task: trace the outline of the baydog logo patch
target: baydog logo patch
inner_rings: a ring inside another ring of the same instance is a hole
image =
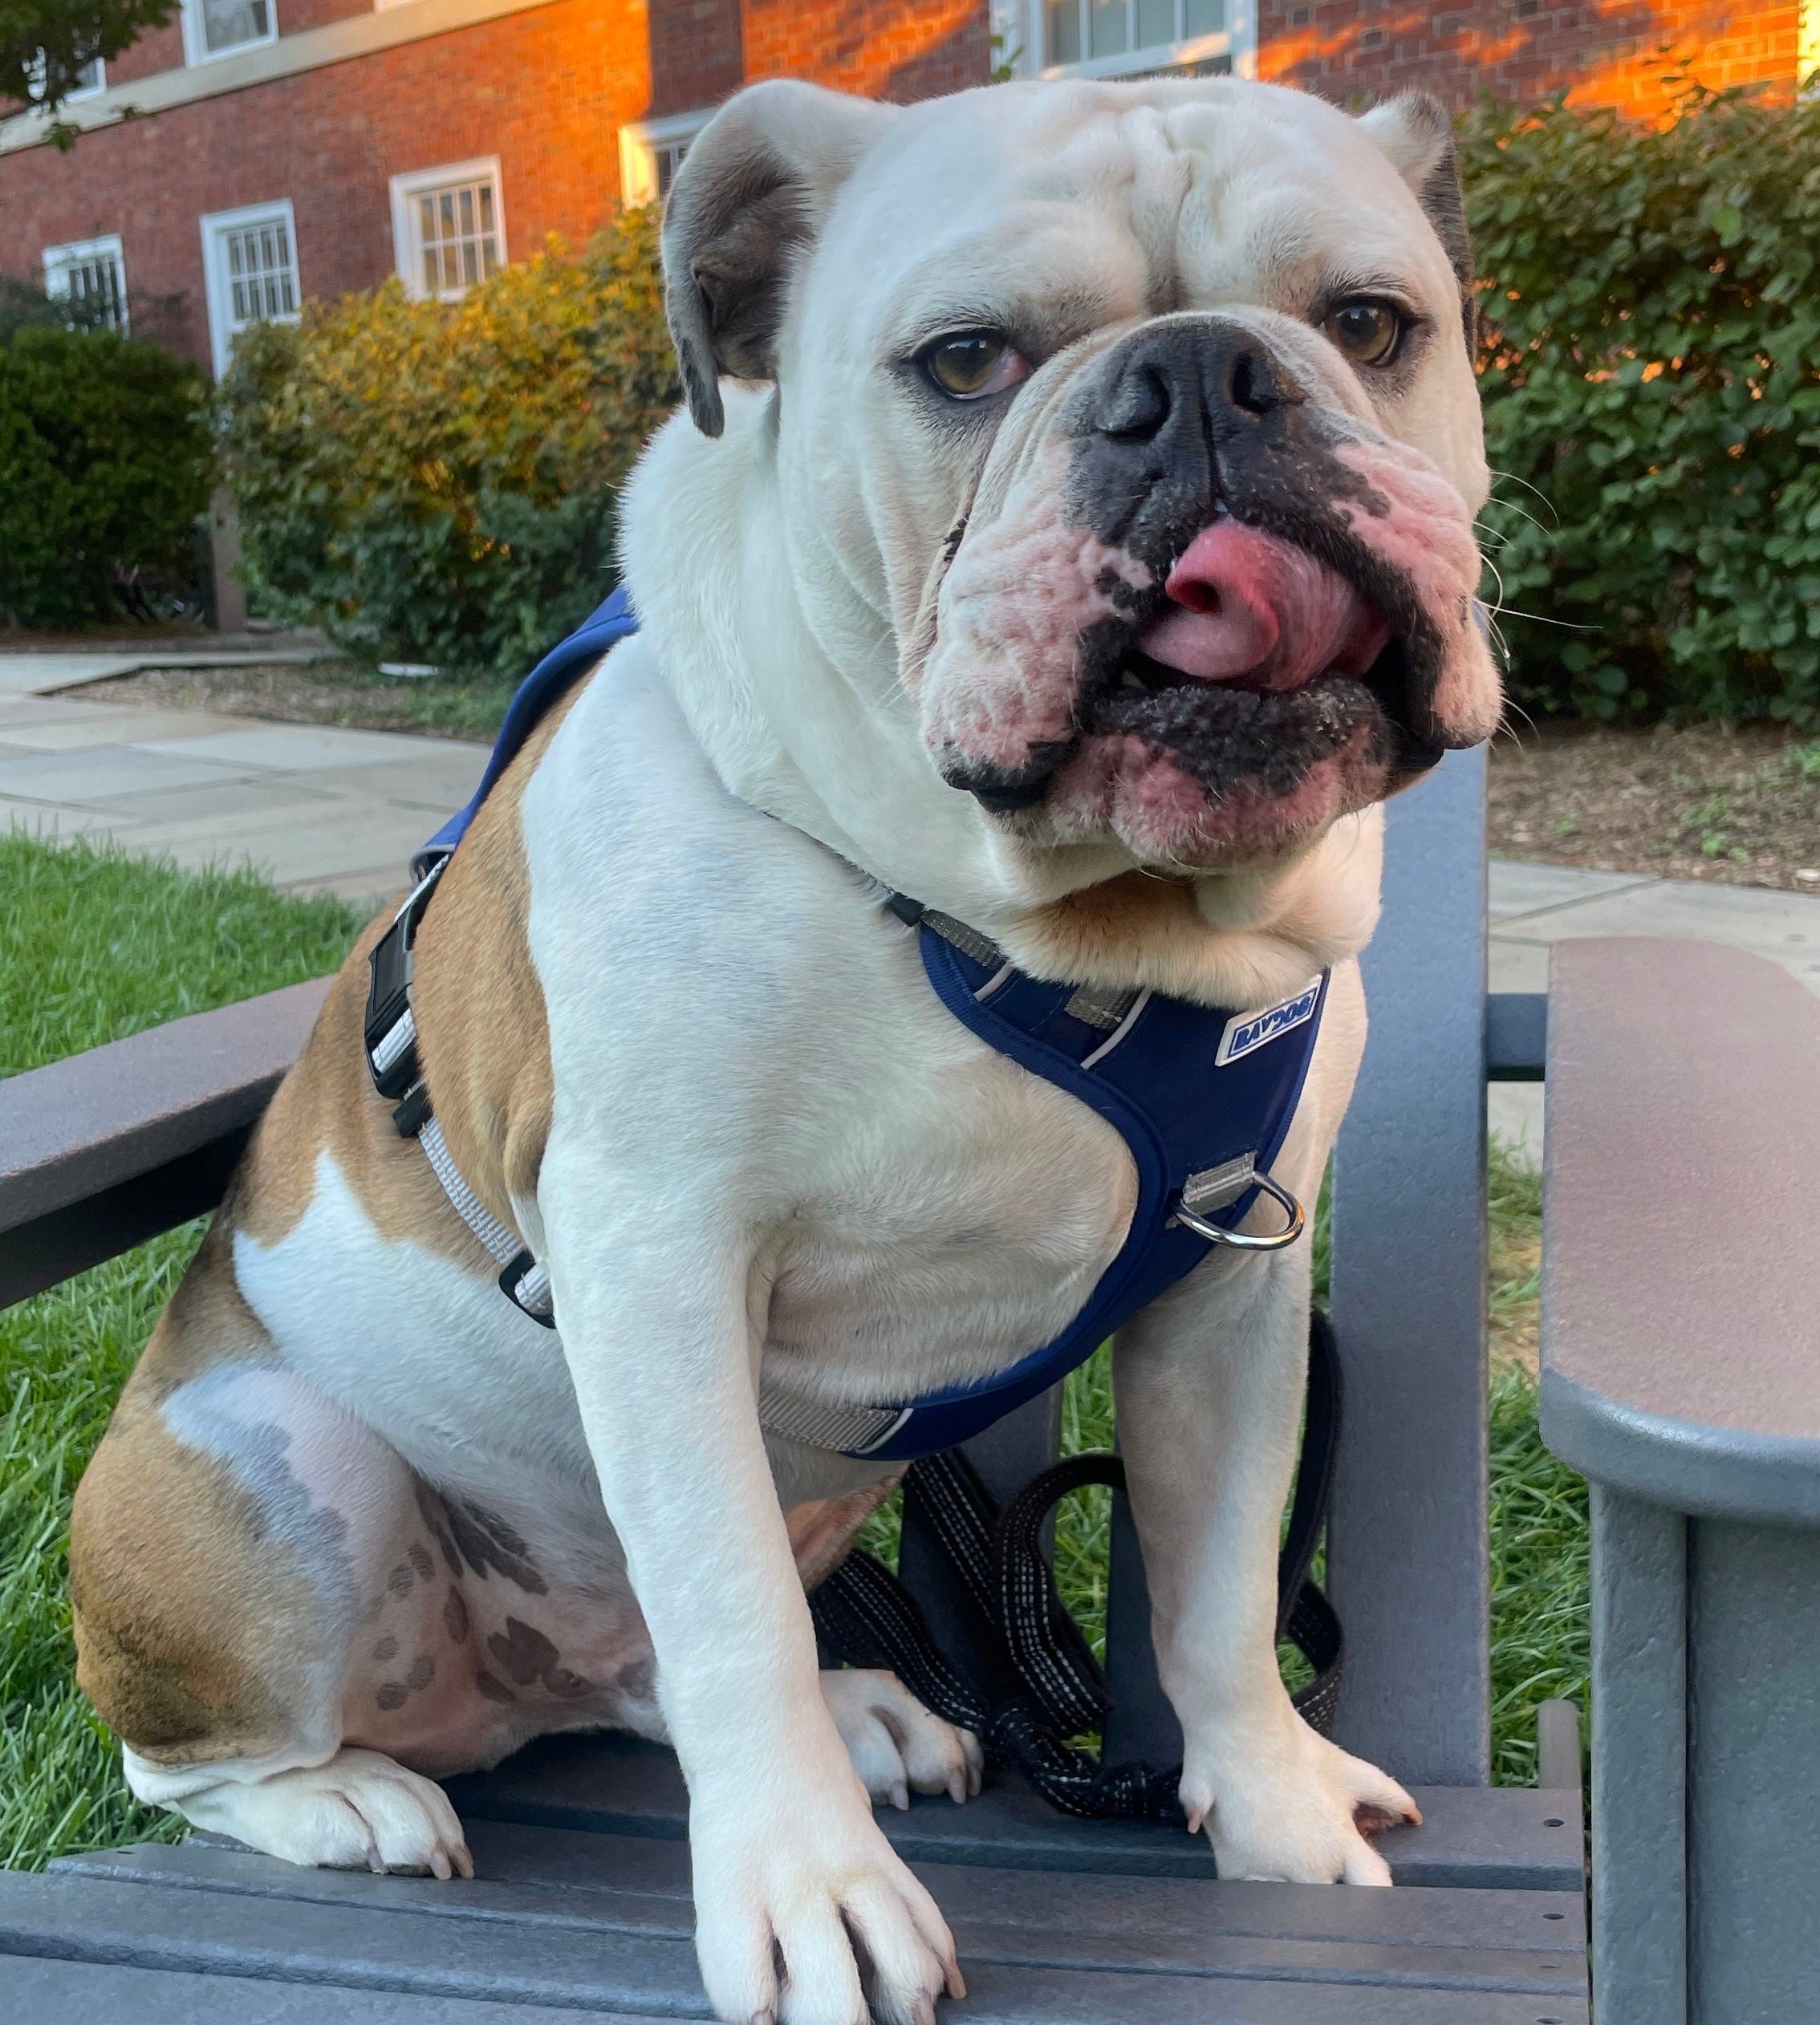
[[[1216,1065],[1225,1065],[1265,1045],[1312,1018],[1320,998],[1321,984],[1318,978],[1296,996],[1261,1011],[1237,1015],[1226,1024],[1217,1052]]]

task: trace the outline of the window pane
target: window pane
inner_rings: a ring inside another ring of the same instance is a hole
[[[1047,7],[1047,45],[1045,60],[1050,64],[1073,63],[1081,59],[1081,0],[1050,0]]]
[[[234,331],[256,319],[295,316],[299,306],[289,227],[282,218],[263,221],[226,231],[221,239],[221,263],[230,283],[230,325]]]
[[[1184,0],[1184,39],[1190,39],[1225,32],[1227,25],[1225,0]]]
[[[420,193],[416,199],[420,252],[426,292],[439,295],[457,294],[496,271],[498,265],[497,190],[490,181],[449,185],[441,189]]]
[[[1094,58],[1123,53],[1129,47],[1127,0],[1090,0],[1091,54]]]
[[[270,29],[269,0],[200,0],[204,47],[211,54],[266,39]]]
[[[1136,47],[1150,48],[1172,43],[1176,40],[1176,0],[1136,0],[1135,10]]]

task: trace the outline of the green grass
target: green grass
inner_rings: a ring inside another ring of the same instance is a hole
[[[200,1236],[200,1224],[169,1235],[0,1314],[0,1866],[37,1868],[65,1851],[182,1832],[174,1817],[139,1807],[120,1780],[113,1740],[74,1686],[64,1545],[70,1497],[132,1365]],[[15,1073],[165,1021],[320,974],[339,964],[360,921],[339,901],[286,899],[247,874],[189,874],[87,843],[52,845],[14,832],[0,834],[0,1075]]]
[[[138,1807],[120,1782],[113,1742],[73,1685],[64,1541],[69,1498],[127,1374],[200,1235],[193,1225],[0,1315],[0,1865],[36,1868],[63,1852],[182,1832],[173,1818]],[[323,972],[338,963],[360,923],[337,901],[289,899],[247,874],[187,874],[106,848],[47,843],[0,834],[0,1075],[16,1073],[169,1019]],[[1533,1383],[1517,1366],[1498,1366],[1491,1405],[1494,1732],[1496,1775],[1508,1784],[1534,1779],[1534,1705],[1549,1694],[1585,1694],[1586,1565],[1585,1487],[1541,1447]],[[1492,1168],[1493,1341],[1532,1340],[1540,1192],[1536,1179],[1496,1158]],[[1057,1567],[1064,1593],[1098,1645],[1103,1646],[1108,1493],[1095,1488],[1068,1500],[1057,1519]],[[1063,1438],[1068,1452],[1107,1445],[1112,1422],[1109,1361],[1103,1353],[1068,1382]],[[874,1523],[870,1543],[896,1561],[896,1500]],[[1325,1279],[1325,1215],[1315,1228],[1317,1275]]]

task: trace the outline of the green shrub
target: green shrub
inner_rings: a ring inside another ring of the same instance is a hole
[[[0,349],[0,612],[27,626],[74,626],[121,610],[149,616],[153,591],[189,586],[196,569],[196,524],[208,501],[212,450],[201,377],[194,367],[155,345],[100,331],[24,322]]]
[[[612,564],[615,485],[678,395],[661,307],[655,217],[632,212],[577,258],[558,246],[502,272],[452,305],[408,301],[396,282],[334,305],[310,305],[297,326],[258,326],[242,337],[220,396],[227,473],[240,508],[246,579],[274,617],[323,625],[337,642],[370,659],[396,658],[462,672],[522,673],[605,595]]]
[[[1497,494],[1486,517],[1493,558],[1513,615],[1504,622],[1516,696],[1531,709],[1569,710],[1600,718],[1646,715],[1820,720],[1820,102],[1782,107],[1690,90],[1667,128],[1638,127],[1613,112],[1547,106],[1525,116],[1489,108],[1465,122],[1461,152],[1484,292],[1481,386]]]

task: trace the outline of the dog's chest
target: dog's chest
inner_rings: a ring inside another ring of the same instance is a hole
[[[1094,1113],[1002,1059],[986,1057],[931,1078],[920,1096],[907,1077],[849,1144],[847,1162],[808,1195],[757,1263],[766,1309],[766,1370],[827,1396],[877,1398],[985,1375],[1059,1334],[1083,1306],[1122,1243],[1135,1203],[1135,1170],[1120,1140]]]

